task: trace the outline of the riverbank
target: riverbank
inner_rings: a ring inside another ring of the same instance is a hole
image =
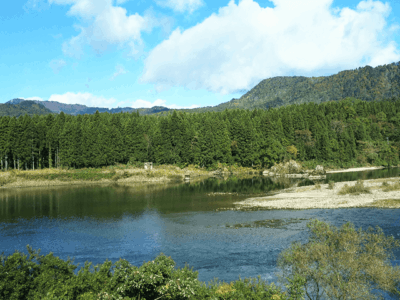
[[[363,181],[363,186],[371,191],[368,193],[362,193],[358,195],[354,194],[348,194],[342,195],[338,193],[346,186],[355,186],[356,181],[336,182],[331,190],[328,184],[323,184],[310,186],[289,188],[278,194],[272,196],[252,198],[247,199],[243,201],[234,203],[239,210],[258,209],[314,209],[319,208],[323,209],[334,208],[366,207],[383,208],[400,208],[400,189],[386,191],[388,186],[394,187],[399,185],[399,177],[374,179]]]
[[[354,168],[344,169],[326,170],[326,172],[327,174],[332,173],[337,173],[352,172],[356,172],[365,171],[374,170],[383,169],[386,167],[380,166],[378,167],[364,167]]]
[[[140,183],[159,183],[161,184],[173,182],[183,182],[188,175],[192,183],[213,176],[222,176],[235,175],[241,177],[250,177],[256,171],[251,168],[235,167],[230,167],[215,171],[207,171],[206,169],[190,166],[182,169],[176,166],[168,165],[155,166],[150,170],[121,165],[111,167],[94,169],[90,168],[86,169],[69,170],[65,169],[54,169],[30,170],[24,171],[12,170],[4,172],[0,172],[0,188],[42,187],[47,186],[84,185],[103,184],[107,184],[130,185]]]

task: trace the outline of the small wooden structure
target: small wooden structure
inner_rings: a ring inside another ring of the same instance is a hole
[[[153,167],[153,163],[151,162],[145,162],[144,165],[144,169],[149,170],[151,170]]]

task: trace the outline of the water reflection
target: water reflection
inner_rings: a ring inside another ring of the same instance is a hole
[[[276,282],[276,261],[280,252],[289,247],[292,241],[308,242],[309,233],[306,223],[314,217],[338,227],[349,221],[364,230],[377,225],[382,228],[385,235],[394,235],[398,240],[400,210],[367,208],[359,209],[348,209],[278,210],[247,212],[241,211],[215,211],[219,207],[234,207],[233,203],[254,195],[269,193],[285,188],[297,181],[296,179],[260,177],[249,179],[239,179],[234,177],[227,180],[212,178],[202,182],[166,185],[106,186],[61,187],[57,188],[0,189],[0,252],[10,255],[17,249],[27,254],[26,245],[30,245],[35,249],[42,249],[41,254],[45,255],[51,251],[62,259],[75,258],[74,264],[80,263],[76,273],[86,260],[101,265],[107,258],[114,262],[121,257],[127,259],[131,264],[139,266],[145,261],[153,260],[160,252],[172,257],[180,268],[187,264],[199,273],[199,280],[207,282],[215,277],[228,282],[237,280],[239,275],[243,278],[261,275],[262,279]],[[392,264],[399,264],[400,252],[396,251]],[[394,174],[387,171],[390,178]]]

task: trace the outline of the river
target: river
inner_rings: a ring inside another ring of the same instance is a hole
[[[227,180],[212,177],[198,183],[140,184],[129,187],[113,185],[70,186],[43,188],[0,189],[0,252],[9,255],[18,250],[27,254],[26,245],[28,244],[45,255],[51,252],[63,259],[74,258],[74,264],[79,264],[75,274],[86,261],[101,265],[107,258],[113,262],[122,257],[137,267],[163,253],[171,257],[180,268],[186,263],[199,273],[198,279],[208,283],[214,277],[229,283],[240,278],[261,276],[265,281],[278,283],[274,272],[278,272],[276,264],[279,253],[290,246],[292,241],[308,242],[309,230],[306,225],[309,220],[315,218],[340,228],[347,220],[364,230],[378,225],[387,236],[391,235],[400,240],[400,209],[366,208],[294,210],[237,211],[218,209],[234,207],[233,203],[251,197],[277,191],[288,186],[265,177],[255,177],[251,179],[238,179],[234,177]],[[328,174],[326,181],[345,181],[360,178],[366,179],[399,176],[400,168],[348,173]],[[392,265],[400,265],[400,250],[395,250]]]

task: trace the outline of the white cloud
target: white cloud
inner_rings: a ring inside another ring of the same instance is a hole
[[[221,8],[217,14],[213,14],[201,23],[182,32],[179,28],[172,32],[168,39],[156,46],[145,59],[145,66],[140,82],[156,84],[156,89],[163,89],[167,86],[182,86],[193,89],[203,89],[224,94],[251,88],[261,80],[269,77],[297,75],[314,76],[332,74],[342,70],[358,68],[361,64],[374,66],[400,60],[400,55],[387,30],[386,18],[390,12],[390,4],[372,0],[361,1],[355,9],[331,7],[333,0],[273,0],[274,8],[264,8],[252,0],[242,0],[237,4],[231,0],[227,6]]]
[[[83,54],[84,45],[90,45],[98,54],[106,51],[109,45],[116,45],[120,46],[129,45],[131,54],[134,55],[141,51],[143,47],[143,43],[141,37],[141,32],[144,31],[150,32],[155,25],[154,18],[150,15],[141,16],[138,14],[127,15],[127,10],[119,6],[113,6],[113,0],[49,0],[49,4],[72,5],[67,15],[76,17],[86,22],[88,26],[78,25],[74,27],[81,32],[62,44],[62,49],[65,55],[80,58]],[[126,1],[117,1],[117,5]]]
[[[111,80],[113,80],[118,76],[124,74],[128,73],[126,72],[128,71],[124,70],[123,66],[118,64],[115,69],[116,69],[115,73],[112,75]]]
[[[29,100],[37,100],[42,101],[44,100],[40,97],[30,97],[26,98],[22,98],[20,99]]]
[[[166,100],[158,99],[153,102],[148,101],[140,99],[139,99],[135,101],[131,104],[132,109],[133,108],[150,108],[154,106],[162,106],[167,107],[173,109],[193,108],[195,108],[199,107],[198,105],[184,106],[179,106],[175,104],[169,105],[166,104]]]
[[[61,95],[57,94],[54,94],[50,96],[49,101],[55,101],[67,104],[80,104],[88,106],[105,107],[111,107],[116,101],[116,99],[112,98],[107,99],[101,96],[96,96],[90,93],[82,93],[78,92],[78,93],[67,92],[67,93]]]
[[[49,65],[52,69],[55,74],[58,74],[62,68],[66,65],[66,62],[62,59],[52,59],[54,60],[50,61]]]
[[[187,11],[187,12],[191,13],[199,8],[204,5],[204,4],[203,0],[156,0],[156,2],[159,6],[166,7],[173,9],[175,11],[180,12],[182,13]]]

